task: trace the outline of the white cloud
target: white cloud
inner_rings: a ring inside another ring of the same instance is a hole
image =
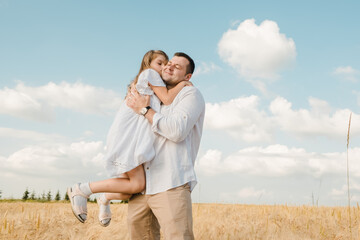
[[[5,138],[9,139],[13,138],[18,139],[29,140],[32,142],[50,142],[61,140],[65,139],[63,138],[65,137],[59,135],[53,134],[45,134],[33,131],[26,130],[22,130],[10,128],[1,128],[0,126],[0,138]]]
[[[348,187],[347,185],[343,185],[340,189],[335,189],[337,188],[332,189],[331,194],[331,195],[338,196],[346,196],[348,191]],[[360,193],[360,185],[357,183],[350,182],[349,188],[350,192],[355,192]]]
[[[333,73],[342,79],[347,81],[356,82],[358,81],[359,75],[360,72],[352,67],[350,66],[347,66],[343,67],[339,67],[335,69]]]
[[[346,136],[347,132],[349,118],[351,110],[346,109],[332,110],[328,103],[325,101],[314,98],[309,98],[310,109],[303,109],[293,110],[292,105],[289,101],[281,97],[277,97],[274,101],[272,101],[269,108],[277,124],[283,131],[292,133],[301,136],[317,136],[340,137]],[[351,125],[351,133],[357,136],[360,132],[360,126],[355,124]],[[360,115],[352,113],[352,122],[360,122]]]
[[[351,92],[357,96],[357,103],[360,107],[360,92],[355,90],[354,90]]]
[[[345,194],[346,193],[342,190],[332,189],[332,190],[330,194],[330,195],[335,196],[344,196]]]
[[[339,67],[335,69],[334,73],[337,74],[353,74],[357,72],[357,71],[350,66],[345,66],[347,67]]]
[[[86,182],[100,180],[108,177],[104,168],[104,154],[105,152],[103,143],[99,141],[88,142],[80,141],[82,142],[64,143],[55,143],[51,142],[47,143],[39,142],[35,145],[29,145],[18,150],[6,156],[0,156],[0,182],[8,184],[3,185],[1,189],[5,198],[21,198],[21,194],[27,187],[31,190],[35,190],[38,194],[45,190],[51,189],[53,193],[58,190],[64,195],[66,188],[77,182]]]
[[[354,202],[359,202],[360,200],[360,184],[358,183],[358,179],[352,179],[351,178],[349,187],[350,193],[350,200]],[[329,194],[329,195],[335,199],[348,199],[348,186],[344,184],[340,189],[333,188]]]
[[[247,188],[243,188],[235,192],[231,192],[221,193],[220,195],[220,199],[224,200],[222,201],[233,202],[234,200],[237,201],[243,201],[249,199],[259,199],[263,197],[267,198],[267,199],[272,197],[273,195],[274,194],[264,189],[260,189],[258,190],[253,187],[245,187]]]
[[[226,166],[223,165],[222,152],[219,150],[214,149],[210,149],[206,151],[206,152],[196,163],[196,168],[207,175],[217,175],[223,172],[227,172],[229,171]],[[207,166],[211,166],[209,168],[205,167]],[[215,167],[219,167],[218,169]]]
[[[198,166],[199,171],[203,172],[206,174],[217,174],[233,172],[240,173],[245,173],[253,175],[264,175],[277,176],[291,174],[292,170],[294,170],[298,164],[298,158],[306,151],[302,149],[289,149],[285,146],[279,145],[272,145],[266,148],[257,147],[245,148],[223,159],[221,152],[217,150],[209,150],[204,156],[199,159]]]
[[[237,193],[238,197],[243,198],[256,197],[260,197],[265,194],[266,194],[266,190],[265,189],[257,190],[253,189],[255,188],[249,187],[251,188],[246,188],[242,189]]]
[[[237,70],[245,78],[249,80],[256,79],[274,79],[278,78],[278,72],[289,67],[294,61],[296,57],[296,49],[294,41],[290,38],[287,38],[284,34],[280,33],[279,28],[276,22],[268,20],[263,21],[260,25],[256,25],[254,19],[247,19],[241,23],[236,29],[230,29],[224,34],[218,44],[218,52],[221,58]]]
[[[77,142],[69,144],[62,143],[56,144],[52,143],[26,147],[15,152],[8,157],[0,156],[0,165],[2,166],[0,170],[0,175],[9,174],[16,176],[31,176],[37,178],[56,178],[70,176],[86,176],[93,175],[103,170],[103,165],[104,147],[102,142],[98,141],[99,142]]]
[[[83,133],[83,134],[85,137],[89,137],[94,135],[94,132],[88,130]]]
[[[348,123],[351,110],[347,109],[333,109],[326,101],[310,97],[309,100],[309,109],[293,109],[292,103],[284,98],[280,97],[275,98],[269,105],[270,112],[265,111],[260,108],[260,97],[253,95],[252,96],[233,99],[227,102],[213,103],[206,103],[205,129],[223,131],[236,139],[240,139],[247,142],[268,142],[274,139],[274,135],[276,131],[280,131],[293,134],[300,138],[305,138],[317,136],[322,136],[332,138],[344,138],[347,134]],[[355,136],[360,135],[360,125],[355,124],[360,121],[360,115],[352,112],[352,118],[351,135]]]
[[[210,63],[203,62],[199,62],[198,65],[195,70],[194,75],[199,75],[206,74],[221,70],[221,68],[212,62]]]
[[[272,121],[265,112],[259,109],[259,104],[260,100],[259,97],[252,95],[252,96],[233,99],[227,102],[215,103],[216,104],[206,103],[205,129],[225,130],[230,135],[236,138],[239,138],[245,141],[251,142],[256,141],[267,141],[271,139],[272,125]]]
[[[56,84],[51,82],[43,86],[35,87],[26,86],[23,82],[19,82],[14,89],[5,88],[0,91],[0,114],[4,114],[27,119],[43,121],[51,121],[54,117],[54,109],[58,107],[84,113],[97,114],[105,114],[119,107],[121,100],[118,94],[112,91],[84,84],[80,82],[72,83],[63,82],[59,84]]]
[[[325,174],[338,174],[343,175],[346,171],[346,154],[341,152],[327,153],[322,153],[306,152],[306,150],[301,148],[292,148],[282,145],[271,145],[267,147],[251,147],[242,149],[224,158],[221,151],[212,149],[208,150],[203,156],[199,157],[199,161],[197,161],[196,168],[202,174],[211,176],[227,173],[247,174],[257,176],[264,176],[283,177],[296,174],[307,175],[315,177],[320,177]],[[350,160],[351,167],[350,174],[355,177],[360,177],[360,162]],[[353,148],[348,151],[352,159],[360,159],[360,148]]]
[[[6,88],[0,90],[0,114],[4,114],[16,117],[19,117],[32,120],[51,121],[54,117],[54,113],[37,99],[27,93],[12,89]]]

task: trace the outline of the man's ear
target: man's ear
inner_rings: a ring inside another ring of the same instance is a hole
[[[189,73],[185,76],[185,80],[188,81],[191,79],[192,75],[193,74]]]

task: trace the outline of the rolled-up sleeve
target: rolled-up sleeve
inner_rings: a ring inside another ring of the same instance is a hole
[[[164,115],[160,113],[156,113],[153,118],[152,130],[162,136],[174,142],[180,142],[184,140],[196,123],[202,113],[204,112],[205,104],[204,100],[202,96],[195,87],[185,87],[179,94],[172,104],[174,104],[172,111],[169,115]]]

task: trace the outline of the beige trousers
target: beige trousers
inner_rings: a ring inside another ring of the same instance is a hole
[[[128,224],[131,240],[156,240],[160,239],[160,226],[166,240],[189,240],[194,240],[193,230],[191,194],[189,185],[185,183],[185,185],[160,193],[153,195],[136,195],[131,198],[128,205]]]

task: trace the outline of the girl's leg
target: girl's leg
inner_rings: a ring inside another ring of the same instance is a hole
[[[99,193],[103,192],[110,193],[117,193],[134,194],[143,191],[145,188],[145,175],[144,170],[142,164],[131,171],[127,172],[129,178],[113,178],[95,182],[91,182],[89,186],[93,194],[94,193]]]
[[[110,202],[112,200],[125,200],[129,199],[132,195],[131,194],[117,193],[103,193],[101,196],[102,200],[104,200],[106,202]],[[129,177],[127,173],[123,173],[119,178],[124,178],[128,179]]]
[[[76,184],[68,189],[68,194],[71,199],[71,204],[74,215],[82,222],[86,221],[87,215],[87,198],[93,193],[107,192],[108,193],[123,193],[123,195],[116,194],[114,195],[110,195],[110,197],[120,198],[120,199],[124,200],[129,198],[131,194],[137,193],[143,191],[145,188],[145,175],[144,170],[142,164],[127,173],[130,178],[116,178],[100,181],[89,183]]]
[[[133,194],[116,193],[105,193],[105,197],[108,201],[113,200],[125,200],[129,199],[132,195]]]
[[[93,192],[102,190],[104,186],[103,184],[113,184],[117,185],[121,184],[125,184],[124,190],[122,185],[117,187],[116,190],[122,191],[129,188],[133,191],[137,191],[137,192],[141,191],[144,187],[145,179],[144,171],[142,166],[141,166],[124,175],[129,178],[118,178],[110,183],[106,180],[93,183],[91,183],[91,187]],[[103,194],[98,198],[99,210],[99,221],[100,225],[105,227],[109,225],[111,220],[110,200],[126,200],[130,198],[132,194],[120,193],[114,193],[108,192]],[[130,186],[126,186],[126,184],[130,184]],[[110,187],[108,190],[114,189]]]
[[[110,224],[111,218],[110,201],[113,200],[126,200],[130,198],[131,196],[130,194],[116,193],[103,193],[98,197],[97,198],[97,202],[99,206],[99,213],[98,217],[100,225],[104,227],[108,226]]]

